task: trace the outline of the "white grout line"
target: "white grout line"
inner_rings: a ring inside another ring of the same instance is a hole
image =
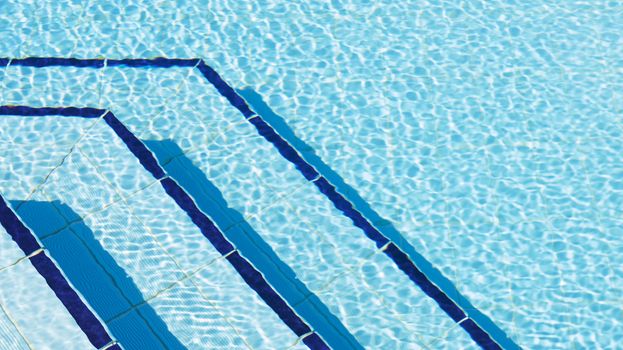
[[[0,302],[0,311],[5,314],[8,319],[15,328],[17,332],[24,341],[30,350],[33,350],[34,348],[30,342],[26,337],[18,325],[16,320],[14,320],[12,316]]]
[[[110,348],[115,345],[119,344],[116,340],[112,340],[112,341],[105,345],[101,348],[98,350],[105,350]]]
[[[232,254],[238,251],[238,249],[233,249],[233,250],[229,252],[222,256],[224,258],[226,258]]]
[[[39,254],[44,252],[44,248],[42,248],[44,247],[40,248],[33,252],[29,255],[24,258],[30,259],[30,258],[35,256]]]

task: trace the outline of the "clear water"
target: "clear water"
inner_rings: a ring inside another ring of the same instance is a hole
[[[619,349],[623,334],[623,244],[620,215],[623,208],[622,126],[619,118],[623,110],[623,4],[615,1],[524,1],[312,2],[137,2],[37,2],[7,1],[0,3],[0,57],[201,57],[242,93],[256,93],[312,150],[449,280],[456,289],[523,349]],[[229,207],[239,213],[258,239],[266,243],[359,345],[368,348],[470,349],[478,346],[381,253],[237,113],[195,70],[34,68],[10,67],[1,70],[0,103],[39,106],[89,106],[111,109],[141,140],[172,143],[183,155],[167,154],[158,157],[164,162],[189,164],[218,190]],[[188,349],[211,347],[287,348],[300,345],[295,336],[219,256],[105,125],[77,119],[1,117],[0,122],[0,193],[10,201],[61,202],[81,217],[103,249],[130,278],[144,303],[107,324],[112,333],[127,340],[126,349],[147,347],[126,327],[143,307],[149,307],[172,336]],[[66,348],[86,349],[86,339],[27,263],[13,264],[19,257],[4,231],[0,231],[2,281],[11,281],[11,288],[0,287],[0,348]],[[55,319],[49,322],[38,318],[32,307]],[[27,204],[17,213],[29,217]],[[42,302],[34,306],[16,297]],[[58,166],[77,141],[74,151]]]

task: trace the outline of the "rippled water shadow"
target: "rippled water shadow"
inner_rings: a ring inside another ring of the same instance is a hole
[[[77,213],[64,203],[55,200],[50,202],[32,201],[10,201],[14,207],[19,207],[18,214],[37,236],[65,274],[69,280],[106,324],[113,336],[126,350],[165,349],[181,350],[186,349],[168,329],[166,324],[144,299],[143,295],[127,273],[102,246],[91,229],[87,226]]]
[[[221,192],[192,161],[184,155],[182,149],[174,142],[170,140],[142,140],[155,155],[169,176],[178,182],[193,198],[201,210],[210,216],[215,223],[246,258],[263,273],[268,281],[312,327],[333,347],[341,349],[364,349],[357,341],[316,295],[311,292],[296,276],[292,269],[280,259],[266,241],[250,226],[241,213],[230,207]]]

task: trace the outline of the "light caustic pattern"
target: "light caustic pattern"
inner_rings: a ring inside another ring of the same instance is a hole
[[[405,323],[405,319],[408,325],[410,323],[408,322],[413,322],[414,317],[410,317],[415,314],[417,313],[415,312],[421,312],[427,309],[421,309],[416,311],[414,307],[407,315],[404,311],[398,313],[395,309],[401,307],[399,301],[405,299],[405,295],[414,294],[416,293],[412,293],[407,289],[406,291],[402,291],[404,295],[396,295],[396,297],[400,299],[390,300],[392,299],[390,299],[384,302],[385,306],[386,309],[389,305],[389,310],[386,310],[380,309],[380,313],[376,315],[373,316],[378,317],[380,317],[385,320],[389,320],[390,322],[394,319],[391,317],[398,317],[396,320],[400,322]],[[366,325],[365,321],[365,317],[358,315],[357,314],[358,313],[357,308],[369,308],[369,306],[363,305],[355,305],[355,307],[349,310],[347,310],[345,317],[342,315],[344,311],[338,316],[341,316],[347,319],[348,326],[353,326],[357,330],[363,330]],[[450,323],[450,325],[448,325],[443,328],[441,328],[437,334],[431,332],[429,333],[433,333],[429,336],[433,339],[430,339],[422,341],[420,339],[422,346],[426,346],[426,344],[430,344],[432,342],[434,343],[439,341],[439,338],[443,338],[453,327],[452,325],[452,321],[448,319],[449,320],[443,320],[447,322],[445,323]],[[373,292],[366,298],[371,298],[371,300],[373,300],[378,299],[379,295],[378,296],[379,293],[382,301],[383,299],[383,293],[381,292],[385,291],[388,296],[393,294],[389,292],[387,292],[396,288],[392,287],[392,286],[391,282],[388,286],[387,281],[383,281],[383,278],[379,279],[381,280],[377,280],[373,283],[379,284],[377,283],[382,283],[384,284],[381,289],[380,291],[372,289],[369,291]],[[365,268],[365,266],[361,265],[363,263],[357,263],[360,265],[364,268],[366,269],[366,271],[365,275],[361,275],[366,277],[367,279],[374,278],[375,274],[374,271],[369,269],[370,268]],[[375,264],[368,266],[375,266],[375,268],[377,268],[384,265],[388,265],[387,264],[389,261],[383,259],[379,260],[380,259],[376,259]],[[365,258],[367,256],[371,256],[371,253],[366,253],[366,249],[364,249],[358,248],[360,249],[356,249],[355,254],[358,254]],[[330,283],[334,283],[336,285],[338,284],[333,282],[337,279],[335,278],[343,279],[344,272],[342,272],[337,275],[336,275],[329,280]],[[326,299],[331,300],[332,296],[335,292],[327,294],[324,290],[321,296],[321,299]],[[369,282],[363,283],[359,282],[358,283],[356,279],[347,283],[350,283],[354,285],[352,286],[357,286],[361,285],[365,286],[371,282]],[[390,339],[394,338],[398,338],[394,334],[390,334],[390,335],[391,336],[386,339],[382,339],[374,340],[375,341],[382,341],[380,342],[389,341],[393,341]],[[412,336],[419,337],[426,336],[426,332],[420,331],[419,331],[414,334],[409,336]],[[405,276],[400,273],[394,266],[393,269],[393,274],[396,275],[400,276],[405,279]],[[340,301],[338,298],[337,304],[343,303],[344,300],[348,300],[349,296],[342,295]],[[303,254],[303,255],[308,254],[309,254],[310,249],[304,250],[298,249],[300,250],[295,250],[295,252],[299,252]],[[414,325],[417,327],[429,327],[430,329],[430,324],[425,323],[420,325],[416,324]],[[329,266],[334,269],[340,267],[340,265],[338,264],[327,264],[327,266]],[[407,304],[411,306],[416,305],[415,301],[418,299],[414,298],[412,299],[414,300]],[[353,315],[353,311],[354,312],[356,313],[357,317],[355,318],[348,318],[348,314]],[[358,235],[354,234],[351,234],[352,237],[359,237],[363,238],[360,232]],[[408,287],[409,283],[408,280],[406,280],[401,284]],[[349,244],[350,244],[354,243],[353,238],[347,238],[346,241],[350,241]],[[358,336],[360,337],[357,338],[363,338],[361,339],[367,340],[365,337],[365,333]],[[331,227],[327,227],[327,232],[332,232]],[[322,288],[326,290],[328,287],[328,285],[323,285]],[[427,301],[425,297],[423,298],[424,297],[419,295],[420,299],[424,299],[424,301]],[[439,317],[442,321],[444,317],[445,316],[441,315],[437,317]],[[371,245],[369,244],[371,243],[364,239],[365,243],[366,244]],[[393,332],[400,332],[400,329],[396,330],[394,328]],[[270,166],[274,165],[271,163],[277,163],[278,165],[278,162],[273,162],[268,164]],[[357,264],[356,261],[354,262],[348,262],[352,264]],[[144,104],[141,106],[140,104],[138,107],[144,108]],[[181,140],[188,139],[189,139],[189,137],[185,137]],[[236,137],[236,141],[240,139],[240,137]],[[435,304],[431,304],[432,307],[435,308]],[[125,81],[126,85],[132,86],[126,82]],[[321,226],[316,225],[312,227],[319,227]],[[309,271],[313,274],[318,274],[311,271]],[[322,206],[322,202],[320,202],[319,206]],[[410,339],[401,340],[404,342],[402,343],[407,344],[403,341]],[[330,303],[332,304],[328,306],[332,306],[335,303]],[[290,221],[294,221],[296,220],[290,219]],[[131,113],[127,114],[130,115],[134,115]],[[270,240],[269,243],[273,243]],[[321,269],[323,268],[327,268],[325,267],[321,267]],[[291,265],[294,263],[292,261]],[[335,266],[330,266],[330,265],[334,265]],[[21,68],[19,69],[23,69],[25,68]],[[186,129],[186,133],[188,129]],[[276,159],[280,159],[282,158],[278,158]],[[326,207],[326,203],[324,206]],[[420,302],[422,301],[418,301],[416,302]],[[106,95],[103,96],[107,96],[107,93]],[[138,125],[142,125],[142,122],[141,124]],[[339,270],[335,270],[338,271],[339,273]],[[395,291],[391,291],[394,292],[395,294]],[[8,68],[11,69],[11,67]],[[240,128],[240,126],[237,127]],[[374,285],[371,286],[374,287]],[[397,339],[400,340],[400,338]],[[75,71],[74,74],[76,73]],[[148,95],[150,94],[145,94]],[[355,266],[357,265],[352,265]],[[313,287],[312,290],[314,289]],[[418,295],[413,295],[416,296]],[[391,316],[394,315],[396,316]]]
[[[365,2],[361,1],[318,3],[220,1],[199,5],[180,0],[170,6],[153,6],[151,1],[134,2],[132,6],[113,3],[55,1],[50,3],[2,2],[0,56],[129,57],[204,57],[231,81],[254,88],[318,154],[387,219],[478,308],[525,348],[615,348],[622,328],[618,297],[621,293],[620,217],[620,126],[623,55],[620,1],[520,1],[476,1],[460,4],[450,1]],[[172,121],[160,115],[153,123],[169,127]]]

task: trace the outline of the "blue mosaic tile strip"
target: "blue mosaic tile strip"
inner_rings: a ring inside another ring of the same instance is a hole
[[[410,260],[407,255],[398,248],[394,243],[390,243],[384,250],[384,253],[392,259],[403,272],[429,296],[434,299],[445,312],[456,322],[463,320],[467,315],[446,295],[425,276]]]
[[[235,107],[239,109],[249,122],[255,126],[261,136],[274,145],[283,156],[295,165],[305,178],[313,182],[325,196],[329,198],[336,208],[342,212],[345,216],[352,220],[355,225],[363,230],[367,237],[374,241],[379,249],[392,241],[386,237],[355,209],[351,203],[342,195],[323,177],[317,171],[313,166],[303,159],[293,147],[267,123],[261,117],[251,110],[246,103],[232,102]],[[460,321],[466,316],[462,309],[425,276],[408,257],[392,242],[388,247],[393,247],[391,251],[393,254],[386,253],[398,266],[405,273],[428,295],[435,300],[446,313],[456,322]],[[477,331],[465,328],[475,342],[483,348],[489,348],[494,345],[496,349],[502,349],[482,328],[472,321]],[[225,82],[210,68],[209,73],[218,77],[210,79],[207,73],[202,72],[222,95],[225,90],[228,94],[232,91],[239,97],[232,97],[224,95],[230,102],[242,99],[233,89],[222,86]],[[464,315],[459,319],[455,318],[459,314]],[[201,70],[201,65],[197,67]]]
[[[249,122],[255,126],[259,134],[275,146],[282,156],[294,164],[297,169],[301,172],[306,179],[310,181],[317,178],[319,174],[313,167],[303,160],[303,158],[297,153],[295,149],[291,146],[276,133],[273,128],[268,125],[264,120],[259,117],[249,119]]]
[[[26,57],[28,58],[2,59],[0,62],[6,61],[7,63],[2,65],[9,65],[7,64],[18,66],[36,67],[40,68],[43,67],[60,66],[83,67],[101,68],[104,67],[104,59],[86,59],[68,58],[46,57]]]
[[[17,106],[0,106],[0,115],[9,115],[32,116],[47,116],[51,115],[72,117],[95,118],[102,116],[105,111],[101,109],[85,107],[84,108],[70,107],[64,107],[60,108],[52,107],[41,107]]]
[[[123,66],[139,68],[140,67],[156,67],[160,68],[183,67],[194,67],[198,65],[201,61],[200,59],[174,59],[158,57],[159,58],[145,59],[111,59],[107,60],[107,66]]]
[[[204,76],[219,92],[223,96],[228,99],[231,104],[241,111],[247,119],[255,114],[249,107],[242,97],[235,92],[220,76],[217,72],[208,65],[201,61],[197,68]]]
[[[274,290],[267,282],[261,273],[254,268],[251,264],[236,251],[226,257],[230,263],[239,273],[248,285],[250,285],[261,297],[279,316],[295,333],[299,337],[311,332],[311,328],[301,320],[279,295]],[[318,346],[313,349],[328,349],[328,347],[322,340]]]
[[[19,247],[24,253],[26,257],[42,247],[40,245],[35,237],[25,225],[17,217],[13,211],[4,200],[0,194],[0,223],[6,230]]]
[[[317,333],[313,333],[303,338],[303,343],[307,345],[310,349],[329,349],[329,348],[320,337]]]
[[[102,68],[106,66],[124,66],[137,68],[154,67],[160,68],[183,67],[195,67],[202,61],[199,59],[172,59],[160,57],[148,59],[139,58],[137,59],[86,59],[68,58],[46,57],[28,57],[26,58],[18,58],[14,59],[4,58],[0,58],[0,66],[5,66],[9,65],[20,66],[35,67],[39,68],[43,67],[64,66],[82,68]]]
[[[161,181],[162,186],[170,197],[174,199],[178,206],[186,212],[193,222],[199,228],[202,233],[211,243],[221,255],[225,255],[236,249],[233,245],[224,237],[220,231],[207,216],[201,212],[189,195],[173,180],[170,178],[166,178]]]
[[[111,112],[107,112],[104,118],[105,121],[121,139],[144,167],[148,171],[157,179],[162,179],[165,175],[164,170],[160,167],[151,151],[148,150],[146,146],[131,133]]]
[[[491,337],[479,326],[471,319],[467,319],[459,325],[468,332],[472,339],[484,349],[487,350],[497,350],[502,348],[490,338]]]
[[[94,347],[98,349],[112,342],[112,339],[100,321],[95,315],[87,306],[65,278],[57,266],[43,251],[30,257],[30,261],[71,315]],[[27,256],[41,248],[32,232],[25,226],[0,195],[0,223],[17,243]]]
[[[368,238],[374,241],[379,249],[391,241],[384,236],[367,221],[358,211],[354,209],[353,205],[349,202],[337,191],[335,187],[328,182],[324,177],[320,177],[314,183],[323,194],[330,199],[336,208],[353,221],[354,225],[362,229]]]

